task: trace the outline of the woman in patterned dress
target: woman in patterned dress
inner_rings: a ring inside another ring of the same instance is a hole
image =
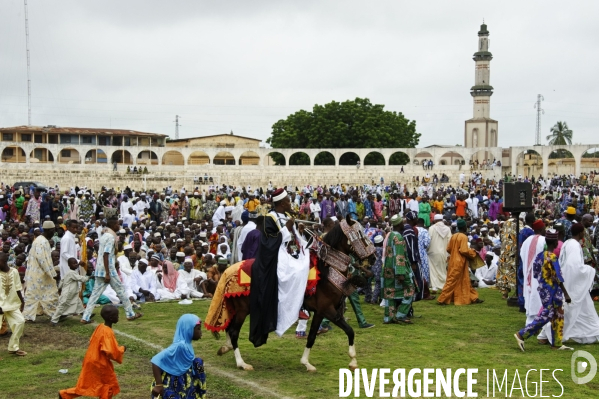
[[[195,356],[191,341],[200,339],[202,335],[201,326],[201,320],[197,316],[190,314],[184,314],[178,320],[172,345],[160,352],[151,359],[154,381],[151,386],[151,398],[196,399],[202,399],[206,397],[206,378],[202,359]]]

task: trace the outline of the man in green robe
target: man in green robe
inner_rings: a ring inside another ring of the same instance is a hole
[[[401,323],[412,324],[412,321],[406,317],[410,311],[415,291],[413,281],[413,274],[411,266],[405,255],[406,251],[406,245],[403,237],[400,232],[403,231],[403,219],[399,215],[395,215],[390,219],[394,230],[387,234],[383,251],[384,255],[384,260],[381,280],[382,292],[385,307],[384,316],[384,324],[396,324]]]

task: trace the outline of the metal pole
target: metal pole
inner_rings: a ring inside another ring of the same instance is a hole
[[[26,48],[27,70],[27,78],[28,100],[28,125],[31,126],[31,90],[30,67],[30,57],[29,42],[29,38],[28,9],[27,0],[24,0],[25,29],[26,39]]]

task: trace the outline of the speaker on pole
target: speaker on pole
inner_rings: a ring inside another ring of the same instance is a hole
[[[511,212],[527,212],[532,211],[533,207],[532,198],[532,184],[524,182],[514,182],[512,183],[504,183],[504,201],[503,210]]]

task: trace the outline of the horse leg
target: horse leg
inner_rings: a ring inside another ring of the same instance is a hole
[[[245,309],[237,309],[236,308],[237,312],[234,317],[229,326],[229,334],[231,342],[232,348],[234,349],[234,353],[237,367],[247,371],[253,370],[252,366],[244,362],[241,356],[238,346],[239,333],[241,329],[246,317],[248,313]]]
[[[332,320],[334,324],[343,330],[346,334],[348,338],[349,346],[349,351],[348,353],[351,360],[349,364],[349,368],[354,371],[358,367],[354,342],[354,332],[351,326],[345,321],[344,317],[339,317],[338,320]]]
[[[218,350],[217,355],[220,356],[221,356],[226,353],[233,349],[233,346],[231,342],[231,338],[228,330],[230,329],[228,328],[227,327],[226,336],[226,341],[224,345]]]
[[[309,356],[311,349],[314,344],[319,328],[324,316],[318,313],[314,313],[311,324],[306,346],[302,357],[300,363],[306,366],[308,372],[313,372],[317,369],[309,363]]]

